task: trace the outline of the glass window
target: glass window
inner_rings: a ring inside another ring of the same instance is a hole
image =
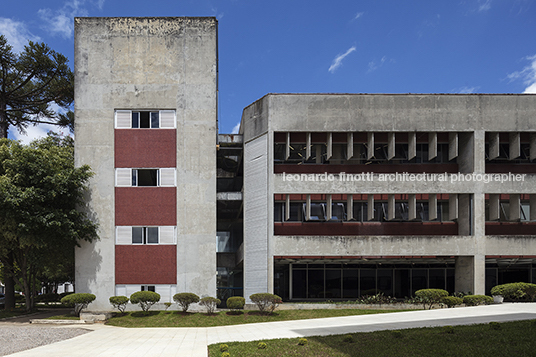
[[[147,230],[147,244],[157,244],[159,243],[158,234],[158,227],[148,227]]]
[[[133,187],[135,182],[137,184],[134,186],[158,186],[158,169],[137,169],[133,170]]]
[[[138,112],[132,112],[132,128],[139,128],[140,122],[140,113]]]
[[[141,227],[132,227],[132,243],[135,244],[143,244],[143,228]]]
[[[159,244],[159,227],[132,227],[132,244]]]

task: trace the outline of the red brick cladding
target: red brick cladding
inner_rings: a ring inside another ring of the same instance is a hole
[[[115,129],[115,168],[142,168],[146,167],[153,168],[176,167],[176,129]]]
[[[121,226],[125,225],[130,226],[150,225],[153,226],[162,226],[167,225],[175,226],[177,221],[176,206],[176,187],[115,187],[115,226]]]
[[[115,252],[115,284],[176,284],[176,245],[116,245]]]

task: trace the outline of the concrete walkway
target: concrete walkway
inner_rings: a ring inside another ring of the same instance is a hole
[[[306,336],[324,335],[436,326],[457,325],[532,319],[536,319],[536,303],[506,303],[498,305],[392,313],[277,322],[202,328],[121,328],[97,324],[84,327],[95,331],[68,340],[13,354],[9,356],[70,356],[178,356],[203,357],[207,356],[207,345],[233,341],[253,341],[280,338],[296,338]]]

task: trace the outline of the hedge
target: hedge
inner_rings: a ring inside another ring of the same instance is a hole
[[[156,303],[160,300],[160,294],[150,291],[140,291],[133,293],[130,297],[130,301],[134,304],[138,304],[145,313]]]
[[[449,295],[447,291],[442,289],[422,289],[415,292],[415,296],[419,298],[425,309],[428,305],[430,310],[435,303],[440,303],[441,299]]]
[[[122,313],[125,311],[127,303],[129,302],[129,298],[125,296],[113,296],[109,298],[109,300],[113,307],[116,308]]]
[[[97,298],[94,294],[84,293],[74,293],[65,296],[61,300],[62,304],[68,307],[74,307],[76,316],[80,316],[80,312],[85,308],[93,301]]]
[[[273,312],[282,301],[281,297],[274,294],[266,293],[259,293],[250,295],[250,300],[255,304],[256,304],[260,312],[264,314],[268,314]]]
[[[489,296],[483,295],[465,295],[463,299],[463,303],[467,306],[488,305],[493,303],[493,298]]]
[[[191,304],[199,302],[199,296],[193,293],[178,293],[173,296],[174,301],[179,305],[182,307],[182,311],[186,313],[188,309]]]
[[[520,282],[515,283],[511,283],[494,286],[491,290],[491,296],[499,295],[503,296],[504,300],[509,301],[534,301],[536,298],[536,284]]]
[[[236,313],[240,310],[244,308],[245,302],[245,297],[235,296],[233,297],[229,297],[226,302],[227,308],[231,309],[232,311]]]
[[[440,302],[448,307],[448,308],[452,308],[463,303],[463,299],[458,297],[452,296],[445,296],[447,297],[443,297]]]

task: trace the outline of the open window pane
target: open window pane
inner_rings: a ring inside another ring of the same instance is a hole
[[[151,112],[150,114],[151,124],[151,128],[159,128],[159,112]]]
[[[150,128],[150,123],[149,112],[140,112],[140,123],[139,128]]]
[[[137,172],[137,186],[157,186],[158,184],[158,170],[156,169],[138,169]]]

